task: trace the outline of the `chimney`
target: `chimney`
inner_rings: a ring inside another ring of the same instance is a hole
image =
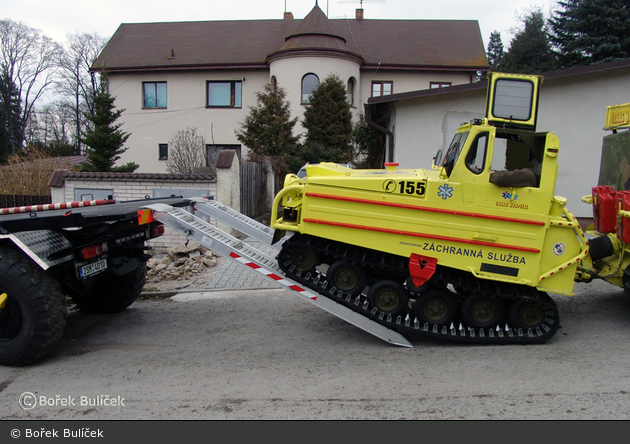
[[[295,18],[294,17],[292,13],[290,12],[284,12],[284,17],[285,21],[287,19],[291,20]]]
[[[359,9],[356,9],[356,17],[355,15],[356,20],[363,20],[364,16],[364,11],[365,10],[357,8]]]

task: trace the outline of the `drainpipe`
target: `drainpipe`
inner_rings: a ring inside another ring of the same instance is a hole
[[[385,133],[388,137],[388,158],[387,162],[393,162],[394,138],[393,133],[386,128],[378,124],[372,120],[373,108],[374,105],[364,104],[365,115],[365,120],[368,126],[380,132]]]

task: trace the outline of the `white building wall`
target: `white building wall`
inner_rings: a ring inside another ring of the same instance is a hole
[[[449,82],[453,85],[471,83],[471,75],[467,73],[456,73],[444,71],[419,71],[367,70],[363,69],[361,74],[362,78],[361,80],[362,88],[361,95],[366,102],[372,95],[372,81],[393,81],[393,94],[420,90],[429,89],[432,82]]]
[[[320,82],[330,75],[335,74],[339,76],[345,85],[352,76],[355,80],[355,105],[352,110],[354,120],[358,120],[358,113],[363,111],[361,92],[360,68],[359,64],[350,60],[339,58],[302,56],[274,60],[270,64],[270,78],[275,75],[279,86],[284,88],[287,92],[287,98],[291,106],[291,116],[299,119],[293,131],[297,134],[303,134],[305,130],[301,123],[307,105],[301,104],[301,94],[302,78],[307,74],[312,73],[318,76]]]
[[[581,202],[581,197],[589,194],[598,181],[603,137],[611,132],[603,131],[607,106],[630,102],[630,95],[621,93],[627,91],[630,80],[630,69],[619,69],[595,74],[544,80],[541,90],[537,130],[541,132],[555,132],[560,141],[559,170],[555,193],[568,199],[567,208],[578,217],[592,217],[592,206]],[[460,124],[483,116],[485,109],[485,90],[414,99],[396,102],[393,130],[395,139],[395,161],[400,163],[401,168],[430,168],[433,157],[438,149],[447,147],[456,129]]]
[[[315,73],[321,81],[331,74],[337,74],[346,85],[349,78],[355,78],[355,93],[352,119],[356,122],[364,109],[363,105],[371,95],[372,80],[393,81],[393,92],[397,93],[429,88],[430,82],[450,82],[454,85],[471,82],[470,74],[441,71],[420,72],[414,71],[362,70],[359,64],[351,60],[335,57],[295,56],[274,60],[268,69],[257,69],[205,70],[115,73],[109,73],[109,91],[116,99],[115,108],[125,110],[117,122],[123,123],[121,130],[131,134],[126,144],[128,151],[122,155],[117,165],[133,161],[140,165],[136,172],[166,173],[167,160],[159,160],[159,144],[168,144],[178,130],[196,126],[198,134],[204,137],[206,144],[227,145],[240,145],[235,134],[250,111],[250,107],[257,104],[256,93],[262,92],[272,76],[276,76],[279,85],[287,90],[287,99],[290,103],[292,116],[298,118],[294,133],[302,135],[305,131],[300,122],[307,105],[301,104],[301,85],[303,76],[308,73]],[[206,108],[207,95],[206,81],[242,80],[242,106],[238,108]],[[143,82],[167,82],[167,109],[143,108]],[[241,146],[241,154],[246,155],[247,147]]]
[[[402,101],[395,103],[395,121],[393,128],[395,145],[394,154],[394,161],[399,163],[401,168],[431,168],[433,157],[439,149],[443,149],[448,146],[456,130],[461,124],[475,118],[482,118],[485,105],[485,89],[482,93],[476,91],[471,93],[430,97]]]
[[[115,105],[117,109],[125,109],[118,121],[124,123],[120,130],[131,134],[125,146],[129,148],[117,163],[137,162],[141,167],[135,171],[139,173],[145,172],[162,173],[166,172],[166,160],[159,160],[159,144],[168,143],[177,131],[189,127],[196,127],[198,134],[204,137],[206,144],[239,144],[234,132],[249,113],[249,106],[256,105],[256,93],[263,90],[265,84],[269,82],[269,70],[214,70],[204,71],[137,73],[110,73],[109,78],[109,92],[116,98]],[[238,108],[206,108],[206,82],[213,80],[242,80],[242,106]],[[143,82],[167,81],[167,109],[143,109]],[[241,154],[246,154],[243,146]]]

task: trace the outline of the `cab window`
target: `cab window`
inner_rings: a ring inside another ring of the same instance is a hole
[[[469,133],[467,131],[462,133],[456,133],[445,155],[441,165],[445,168],[446,175],[449,177],[465,143]]]
[[[475,174],[480,174],[484,170],[488,138],[488,133],[482,133],[477,136],[469,148],[466,158],[466,165],[469,170]]]

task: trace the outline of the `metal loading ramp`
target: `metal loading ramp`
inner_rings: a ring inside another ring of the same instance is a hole
[[[375,322],[328,298],[320,295],[306,288],[301,284],[284,276],[277,263],[277,259],[228,234],[200,218],[182,209],[163,204],[154,204],[143,207],[154,211],[154,218],[165,225],[243,267],[257,273],[279,285],[286,290],[306,301],[391,344],[407,347],[413,347],[409,341],[399,333]],[[272,229],[216,202],[201,199],[196,199],[196,210],[211,216],[231,227],[271,246],[273,235]]]

